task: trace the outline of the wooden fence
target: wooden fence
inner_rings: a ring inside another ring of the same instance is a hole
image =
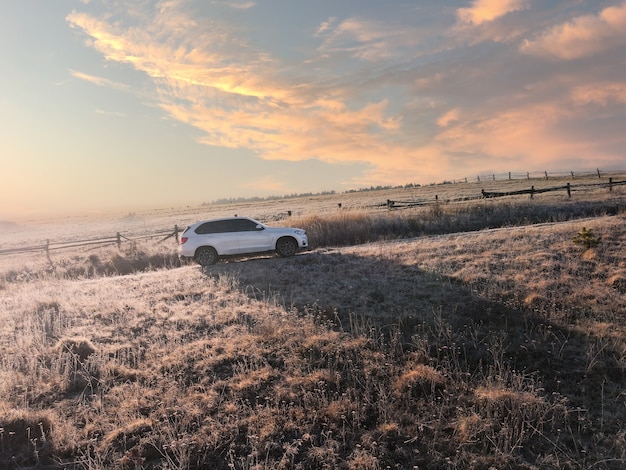
[[[600,179],[614,172],[604,171],[597,169],[595,171],[581,172],[567,171],[569,172],[551,172],[545,171],[537,172],[515,173],[513,172],[484,174],[471,178],[467,177],[452,181],[453,183],[468,182],[502,181],[507,180],[516,180],[525,179],[529,180],[534,179],[546,179],[544,180],[566,178],[577,179],[595,177]],[[619,174],[624,172],[615,172]]]
[[[49,239],[45,245],[38,245],[4,249],[0,249],[0,256],[5,255],[24,253],[45,251],[49,258],[50,251],[71,248],[81,247],[93,245],[102,245],[117,244],[121,249],[122,243],[155,238],[160,238],[159,243],[173,237],[178,244],[180,229],[176,224],[173,231],[161,231],[146,235],[134,237],[127,237],[118,232],[115,236],[92,239],[58,242],[51,243]]]
[[[457,202],[490,198],[519,195],[529,195],[531,199],[537,194],[558,191],[566,191],[570,199],[573,191],[586,189],[607,188],[611,191],[617,186],[626,185],[626,181],[614,181],[611,176],[607,182],[599,183],[587,183],[574,185],[568,182],[566,185],[546,188],[536,188],[533,186],[529,189],[505,192],[497,192],[481,190],[481,195],[471,196],[446,200],[445,202]],[[389,209],[395,209],[420,206],[434,204],[440,202],[438,196],[435,196],[435,200],[406,201],[388,200],[386,204]]]

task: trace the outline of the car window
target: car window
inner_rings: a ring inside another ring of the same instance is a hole
[[[231,220],[221,220],[215,222],[215,227],[216,233],[224,233],[237,231],[233,224]]]
[[[257,230],[257,222],[247,219],[241,218],[243,219],[231,219],[211,221],[203,223],[195,229],[195,233],[200,234],[204,234],[227,233],[232,232],[255,231]]]
[[[232,232],[236,230],[231,220],[219,220],[207,222],[199,226],[195,231],[198,234],[211,234]]]
[[[247,219],[235,219],[231,221],[233,225],[235,231],[239,232],[244,231],[256,231],[257,223],[251,220]]]
[[[207,222],[203,224],[202,224],[195,229],[195,233],[200,234],[207,234],[216,233],[215,222]]]

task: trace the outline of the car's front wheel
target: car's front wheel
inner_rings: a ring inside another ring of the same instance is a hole
[[[293,255],[297,252],[298,244],[296,240],[290,237],[283,237],[278,240],[276,244],[276,252],[279,256],[284,257],[288,257]]]
[[[196,252],[195,257],[195,261],[199,264],[204,267],[209,266],[214,264],[218,261],[219,257],[215,249],[211,247],[200,247]]]

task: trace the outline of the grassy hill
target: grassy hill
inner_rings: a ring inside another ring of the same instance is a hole
[[[438,203],[393,212],[372,202],[406,198],[408,194],[368,192],[337,207],[336,194],[309,201],[279,201],[295,208],[289,218],[284,206],[221,207],[224,213],[235,212],[307,228],[315,249],[287,259],[264,256],[223,262],[207,270],[177,262],[172,245],[147,242],[116,248],[91,248],[8,260],[0,270],[0,468],[68,468],[361,469],[414,468],[619,469],[626,463],[624,376],[626,348],[626,220],[623,189],[592,191],[569,198],[564,194],[446,203],[445,186],[435,187]],[[426,198],[426,188],[411,188],[411,199]]]

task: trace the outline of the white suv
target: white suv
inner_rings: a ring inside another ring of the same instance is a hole
[[[308,240],[305,230],[293,228],[271,228],[253,219],[240,217],[231,217],[202,221],[188,226],[181,236],[178,252],[181,257],[193,259],[202,266],[214,265],[223,256],[239,255],[275,251],[279,256],[284,257],[292,256],[299,250],[308,248]]]

